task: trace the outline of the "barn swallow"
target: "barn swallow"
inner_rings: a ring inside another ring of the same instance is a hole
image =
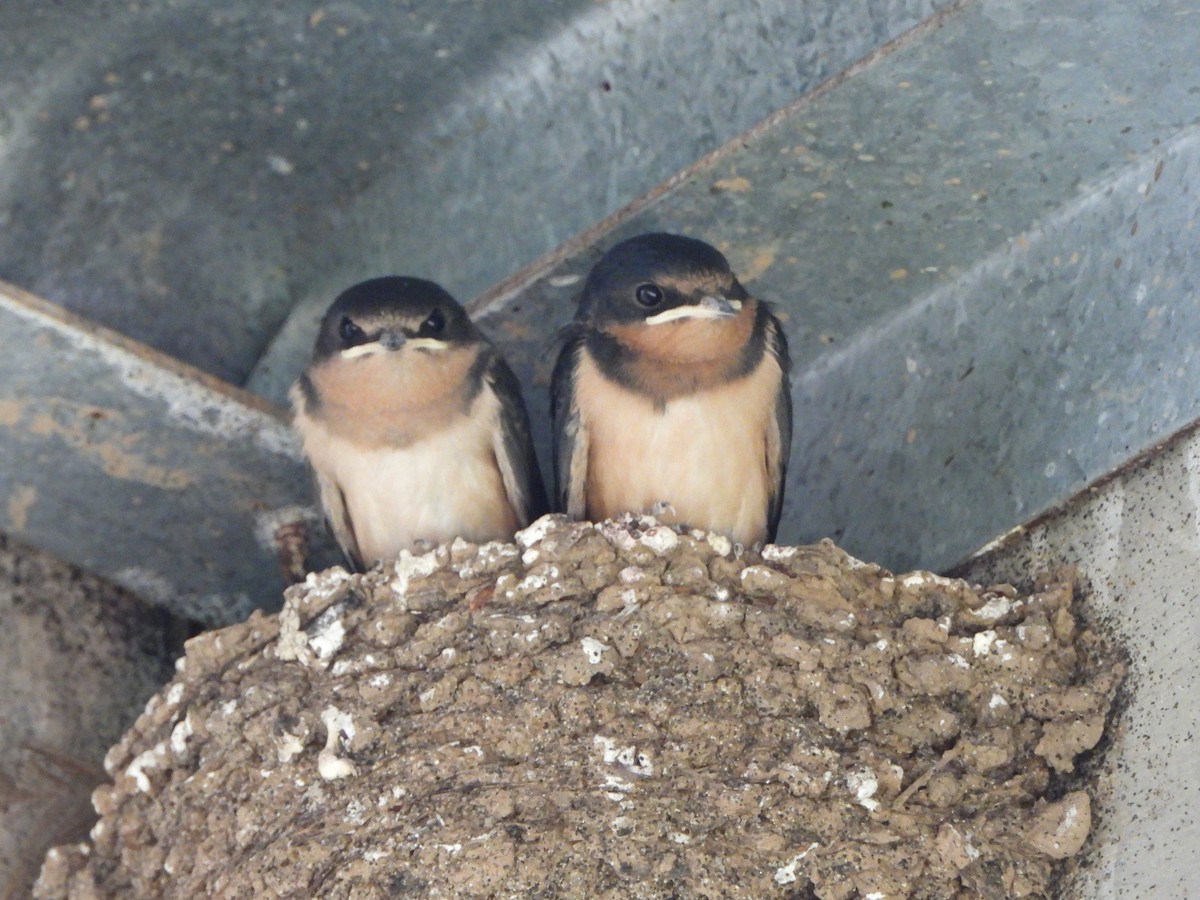
[[[625,512],[651,512],[665,521],[722,533],[747,546],[774,539],[781,513],[792,423],[788,351],[782,328],[766,304],[752,297],[737,280],[723,254],[701,240],[655,232],[631,238],[611,248],[590,271],[553,374],[555,503],[572,518],[597,521]]]
[[[322,319],[310,366],[290,390],[295,425],[316,478],[321,504],[334,536],[351,565],[359,570],[422,542],[443,543],[458,536],[476,542],[508,538],[545,511],[545,495],[529,431],[528,416],[517,379],[495,349],[472,323],[463,308],[437,284],[416,278],[386,276],[357,284],[338,296]]]

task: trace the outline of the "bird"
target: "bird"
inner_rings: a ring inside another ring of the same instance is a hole
[[[316,481],[321,506],[333,536],[353,569],[362,571],[377,562],[459,537],[478,543],[507,539],[547,511],[546,495],[530,434],[529,418],[517,378],[496,349],[474,325],[461,305],[437,283],[413,277],[386,276],[357,283],[337,296],[320,322],[311,362],[289,391],[295,426]]]
[[[646,233],[618,242],[601,257],[585,279],[574,318],[562,331],[562,344],[550,382],[553,431],[554,505],[570,518],[595,522],[627,513],[655,515],[662,522],[720,533],[746,546],[773,541],[781,515],[792,428],[788,346],[780,323],[766,303],[752,297],[738,281],[722,253],[704,241],[671,233]]]

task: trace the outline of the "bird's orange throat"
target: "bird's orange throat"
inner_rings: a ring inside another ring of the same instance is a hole
[[[378,353],[349,360],[335,357],[312,368],[308,374],[319,400],[317,407],[306,412],[323,422],[330,431],[363,447],[403,447],[442,430],[466,411],[474,388],[469,374],[481,351],[478,345],[452,346],[437,352],[410,350]]]
[[[752,335],[757,315],[757,301],[746,300],[737,315],[726,319],[684,319],[652,325],[641,323],[612,325],[604,330],[629,352],[622,365],[634,388],[661,401],[717,386],[732,379],[743,365],[743,352]]]

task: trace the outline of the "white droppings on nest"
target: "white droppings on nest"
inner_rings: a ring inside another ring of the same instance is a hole
[[[341,617],[344,609],[340,603],[324,611],[313,624],[309,633],[308,644],[316,654],[318,659],[322,661],[328,661],[341,647],[344,641],[346,633]]]
[[[521,558],[523,564],[527,566],[531,566],[537,561],[541,554],[537,548],[531,548],[523,551]]]
[[[347,805],[344,818],[347,823],[353,825],[361,825],[366,821],[367,815],[367,807],[361,800],[356,798],[350,801]]]
[[[379,689],[389,686],[392,682],[392,676],[388,673],[378,673],[368,678],[368,686]],[[445,648],[450,651],[453,648]],[[445,650],[442,654],[445,655]]]
[[[127,767],[125,774],[134,781],[139,791],[149,793],[152,786],[149,778],[146,774],[146,770],[159,767],[167,755],[167,748],[165,742],[160,742],[150,749],[138,755]]]
[[[514,536],[515,542],[523,548],[527,549],[541,542],[552,529],[561,522],[561,517],[555,514],[546,514],[536,520],[524,529],[517,532]]]
[[[176,682],[171,686],[166,695],[166,703],[172,706],[176,706],[182,701],[184,692],[184,684],[181,682]]]
[[[620,764],[634,774],[644,777],[651,777],[655,775],[655,765],[649,754],[640,751],[633,745],[621,746],[613,739],[598,735],[593,738],[593,744],[602,750],[602,758],[605,764]]]
[[[645,532],[639,539],[640,543],[652,550],[659,555],[667,553],[674,549],[679,544],[679,538],[675,531],[666,525],[660,525]]]
[[[988,707],[993,710],[1008,707],[1009,705],[1006,699],[998,693],[993,693],[988,703]]]
[[[706,541],[713,550],[720,556],[724,557],[729,555],[733,550],[733,545],[729,538],[723,535],[712,533],[706,534]]]
[[[671,832],[667,835],[672,842],[685,845],[691,843],[691,837],[685,833],[679,832]]]
[[[172,730],[169,741],[171,749],[176,756],[183,756],[187,751],[187,741],[194,733],[194,728],[190,713],[176,724]]]
[[[549,582],[548,573],[546,574],[528,574],[517,586],[515,591],[528,594],[545,587]]]
[[[307,575],[304,583],[305,587],[305,595],[310,603],[318,603],[333,596],[351,577],[350,573],[341,566],[336,566],[322,572],[314,572]]]
[[[457,573],[461,579],[472,579],[483,573],[493,571],[502,565],[505,560],[518,556],[518,550],[516,546],[498,541],[493,541],[482,545],[478,548],[475,558],[464,562],[459,568]]]
[[[886,651],[889,647],[889,642],[885,639],[881,638],[872,645],[878,650],[882,652],[882,651]]]
[[[1012,604],[1010,600],[1003,596],[997,596],[991,598],[984,604],[980,607],[971,611],[972,615],[978,618],[991,621],[998,619],[1007,614],[1012,610]]]
[[[633,783],[619,777],[610,773],[605,775],[605,782],[600,788],[607,798],[615,802],[621,802],[626,800],[626,795],[634,789]]]
[[[292,603],[285,603],[279,614],[279,623],[280,629],[274,651],[277,658],[285,661],[294,660],[305,666],[310,665],[311,655],[307,640],[307,636],[301,627],[299,610]]]
[[[793,546],[783,546],[772,544],[767,544],[762,549],[761,554],[763,559],[770,562],[784,562],[794,558],[797,554],[798,548]]]
[[[620,835],[628,834],[635,830],[636,823],[627,816],[618,816],[611,821],[609,826],[612,831]]]
[[[221,704],[220,709],[221,716],[224,718],[228,718],[232,716],[236,710],[239,702],[235,699],[232,699]]]
[[[301,736],[285,733],[276,738],[276,758],[282,764],[288,764],[304,749],[304,741]]]
[[[647,577],[643,569],[636,566],[627,566],[618,572],[618,580],[623,584],[637,584],[645,581]]]
[[[905,587],[919,587],[927,585],[932,585],[956,591],[961,585],[957,580],[938,575],[928,571],[918,570],[899,577],[900,584]]]
[[[338,779],[357,774],[357,768],[351,760],[338,756],[337,751],[341,736],[351,741],[357,732],[350,716],[340,711],[337,707],[329,706],[321,714],[321,720],[327,730],[327,738],[325,746],[318,755],[318,771],[322,778],[328,781]]]
[[[662,524],[652,516],[626,514],[615,519],[598,523],[594,526],[617,550],[628,551],[640,545],[649,548],[658,555],[669,553],[679,544],[679,536],[673,528]]]
[[[583,637],[581,641],[582,650],[587,657],[591,665],[599,665],[602,660],[604,652],[610,648],[607,645],[600,641],[590,637]]]
[[[875,564],[864,561],[847,553],[845,556],[845,562],[851,571],[855,571],[865,569],[875,569],[879,568]]]
[[[406,598],[410,583],[414,579],[424,578],[429,576],[440,568],[437,549],[418,555],[414,555],[407,550],[401,550],[399,557],[393,565],[394,578],[391,583],[392,591],[402,599]]]
[[[275,646],[275,656],[281,660],[294,660],[307,667],[327,668],[330,659],[342,646],[346,633],[341,618],[344,608],[342,604],[335,604],[327,609],[306,629],[301,628],[300,610],[293,603],[286,603],[279,614],[280,631]]]
[[[797,872],[797,867],[812,851],[820,846],[817,842],[813,842],[807,848],[796,855],[785,865],[777,868],[774,874],[774,880],[777,884],[784,885],[791,884],[797,881],[798,877]]]
[[[993,645],[997,637],[997,633],[991,629],[974,634],[972,647],[975,657],[987,656],[990,652]]]
[[[876,811],[880,805],[879,801],[873,799],[879,787],[878,778],[874,772],[866,767],[849,773],[845,779],[847,787],[855,794],[855,798],[858,803],[870,811]]]
[[[952,664],[957,667],[965,669],[970,669],[970,663],[963,657],[956,653],[947,655],[946,659]]]

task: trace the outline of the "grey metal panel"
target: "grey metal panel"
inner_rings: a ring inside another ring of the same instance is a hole
[[[1180,898],[1194,895],[1196,880],[1195,848],[1200,847],[1200,756],[1195,743],[1200,730],[1200,662],[1196,613],[1200,601],[1200,430],[1193,428],[1040,520],[1009,534],[962,567],[958,574],[983,583],[1028,581],[1032,573],[1067,564],[1078,566],[1089,584],[1088,613],[1111,624],[1132,656],[1129,702],[1122,716],[1096,812],[1091,860],[1066,895],[1084,898]]]
[[[619,237],[650,229],[678,230],[708,238],[725,251],[752,291],[780,305],[795,360],[795,436],[781,538],[790,541],[835,536],[853,553],[897,568],[949,566],[995,534],[1035,515],[1200,413],[1200,377],[1197,242],[1200,98],[1200,13],[1186,0],[1117,4],[1093,0],[1059,2],[981,2],[953,10],[698,165],[664,188],[479,302],[484,326],[491,329],[534,394],[535,431],[545,438],[550,334],[572,314],[577,283],[604,247]]]
[[[782,537],[791,541],[833,534],[854,552],[898,568],[947,566],[990,536],[1037,513],[1197,414],[1196,299],[1196,125],[1200,118],[1200,14],[1185,0],[1115,4],[1092,0],[1065,0],[1048,12],[1038,3],[983,1],[954,8],[714,154],[477,302],[484,324],[510,354],[526,385],[541,447],[547,443],[545,394],[553,330],[570,317],[578,280],[605,245],[635,231],[667,227],[705,236],[724,248],[753,290],[778,303],[787,320],[796,366],[797,435]],[[241,489],[222,473],[210,488],[209,514]],[[103,487],[67,493],[94,497],[101,515],[126,508]],[[154,535],[189,547],[189,530],[166,531],[173,519],[163,514]],[[139,489],[167,508],[186,491]],[[273,455],[250,445],[260,471],[276,472]],[[237,443],[217,473],[242,470]],[[298,494],[281,489],[266,506],[288,506]],[[49,471],[30,464],[19,486],[40,488],[28,473]],[[119,379],[104,388],[113,407],[122,386]],[[33,446],[38,435],[24,425],[16,438]],[[43,443],[60,448],[73,445],[51,432]],[[507,223],[506,233],[526,229],[528,218]],[[46,538],[61,546],[74,540],[65,532]],[[129,433],[154,431],[150,417]],[[1153,46],[1154,54],[1129,52],[1130,46]],[[60,530],[76,514],[57,513]],[[297,483],[285,467],[279,482]]]
[[[438,278],[467,298],[581,230],[924,17],[947,0],[687,0],[405,0],[278,0],[267,4],[240,0],[5,0],[0,5],[0,277],[239,384],[294,304],[306,300],[311,314],[348,283],[393,271]],[[301,328],[285,361],[275,350],[255,379],[255,388],[278,403],[310,346],[311,332]]]
[[[307,493],[308,477],[287,425],[265,404],[122,338],[92,327],[13,287],[0,283],[0,330],[6,349],[0,356],[0,442],[5,454],[0,470],[0,529],[96,572],[150,600],[210,625],[242,620],[254,607],[277,607],[282,586],[272,538],[275,526],[313,515],[295,506]]]

